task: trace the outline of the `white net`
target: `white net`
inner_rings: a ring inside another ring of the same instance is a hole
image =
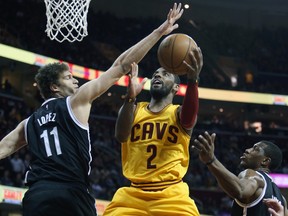
[[[51,40],[55,40],[61,43],[65,40],[70,41],[68,42],[80,41],[86,36],[88,35],[87,26],[87,17],[89,6],[91,0],[45,0],[47,21],[46,30],[47,35]]]

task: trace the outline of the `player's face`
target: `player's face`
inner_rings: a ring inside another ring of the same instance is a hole
[[[64,97],[67,96],[69,96],[73,94],[77,91],[79,87],[78,84],[78,80],[73,77],[70,71],[65,71],[61,74],[60,75],[59,80],[59,84],[57,86],[58,90],[58,94]]]
[[[160,99],[165,97],[173,91],[173,88],[175,84],[174,81],[174,75],[168,72],[163,68],[159,68],[153,75],[151,81],[151,85],[150,90],[151,96],[155,99]]]
[[[261,167],[261,162],[266,158],[263,144],[259,143],[254,144],[254,146],[248,149],[246,149],[242,156],[240,158],[241,161],[239,165],[245,169],[256,169]]]

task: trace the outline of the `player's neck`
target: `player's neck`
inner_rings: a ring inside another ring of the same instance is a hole
[[[257,171],[261,171],[266,173],[269,174],[270,172],[271,171],[267,168],[266,168],[260,167],[262,168],[258,168]]]
[[[166,98],[161,99],[157,100],[152,98],[148,106],[148,109],[153,112],[159,112],[164,109],[167,105],[171,104],[173,102],[170,99]]]
[[[64,98],[65,96],[61,94],[61,92],[57,93],[55,93],[54,96],[54,98]]]

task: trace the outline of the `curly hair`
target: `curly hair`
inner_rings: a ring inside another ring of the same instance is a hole
[[[54,96],[54,94],[52,90],[51,92],[50,86],[53,84],[59,84],[59,75],[64,72],[64,71],[69,70],[69,66],[65,63],[62,63],[59,62],[55,63],[51,63],[46,65],[38,70],[38,72],[35,77],[35,81],[37,82],[37,85],[41,95],[44,100],[48,99]]]

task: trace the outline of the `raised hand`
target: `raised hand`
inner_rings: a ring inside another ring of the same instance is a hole
[[[139,84],[137,77],[138,79],[138,64],[136,64],[135,62],[131,64],[131,73],[129,75],[129,82],[127,92],[127,96],[134,99],[142,90],[147,80],[147,78],[144,78]]]
[[[183,12],[183,9],[181,9],[182,5],[181,3],[178,4],[176,3],[175,2],[172,10],[171,8],[167,16],[167,20],[158,28],[158,32],[159,31],[161,35],[166,35],[170,33],[175,29],[177,29],[179,25],[174,23],[182,16]]]
[[[214,143],[216,135],[214,132],[211,136],[206,130],[205,133],[203,135],[199,135],[197,139],[194,140],[192,147],[193,148],[197,150],[198,150],[200,160],[204,163],[206,163],[213,160],[214,156]]]

